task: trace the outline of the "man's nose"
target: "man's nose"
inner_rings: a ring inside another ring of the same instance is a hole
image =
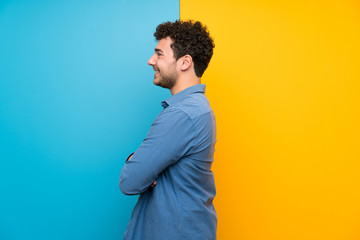
[[[147,63],[149,64],[147,65],[154,66],[155,65],[155,54],[151,56]]]

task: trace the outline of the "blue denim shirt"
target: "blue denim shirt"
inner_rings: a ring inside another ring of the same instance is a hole
[[[119,185],[122,192],[128,195],[140,194],[124,236],[124,240],[216,240],[217,216],[213,204],[213,200],[216,193],[213,173],[211,169],[216,139],[216,127],[214,114],[205,95],[205,85],[199,84],[188,88],[174,95],[161,103],[164,108],[160,114],[154,120],[146,137],[131,159],[126,162],[121,172]],[[153,187],[149,186],[156,180],[157,184]]]

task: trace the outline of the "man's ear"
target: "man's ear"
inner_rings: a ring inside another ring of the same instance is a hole
[[[193,61],[191,56],[187,54],[188,55],[184,55],[181,60],[181,64],[180,68],[182,71],[186,71],[188,69],[192,66]]]

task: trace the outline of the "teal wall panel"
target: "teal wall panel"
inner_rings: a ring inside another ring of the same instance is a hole
[[[153,69],[146,64],[156,44],[153,35],[156,26],[163,21],[179,19],[179,0],[123,1],[106,0],[82,1],[26,1],[1,1],[0,6],[0,240],[51,239],[121,239],[137,197],[123,196],[118,187],[119,174],[127,155],[136,149],[146,135],[152,121],[161,110],[160,101],[170,96],[169,92],[153,85]]]

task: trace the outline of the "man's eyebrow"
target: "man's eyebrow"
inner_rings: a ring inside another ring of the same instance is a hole
[[[161,49],[157,48],[155,48],[155,52],[158,52],[163,53],[163,51]]]

